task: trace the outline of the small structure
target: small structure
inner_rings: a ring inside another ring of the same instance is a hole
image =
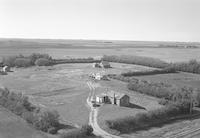
[[[111,66],[109,62],[107,61],[101,61],[101,63],[99,65],[103,68],[111,68]]]
[[[93,63],[92,67],[93,66],[95,68],[101,68],[100,64],[98,63]]]
[[[97,95],[96,96],[96,102],[99,103],[108,103],[109,101],[109,100],[108,96],[104,93],[101,94]]]
[[[2,70],[4,72],[10,72],[10,67],[8,66],[4,66]]]
[[[97,74],[94,73],[89,76],[97,80],[108,80],[107,76],[105,75],[100,74],[102,73],[95,73]]]
[[[115,91],[109,91],[111,92],[103,93],[101,94],[96,96],[96,102],[101,103],[109,103],[114,104],[120,106],[129,106],[130,101],[130,97],[127,95],[123,93],[113,92]]]

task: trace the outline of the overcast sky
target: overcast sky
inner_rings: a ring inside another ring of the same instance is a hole
[[[0,37],[31,38],[53,38],[60,39],[58,38],[67,39],[97,39],[130,40],[137,40],[180,41],[200,41],[200,0],[0,0]]]

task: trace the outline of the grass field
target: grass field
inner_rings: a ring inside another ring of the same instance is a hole
[[[42,67],[20,68],[13,68],[13,72],[12,72],[5,76],[1,76],[0,80],[0,84],[15,92],[21,92],[29,97],[32,102],[37,105],[43,108],[48,108],[57,110],[60,114],[62,119],[67,122],[73,125],[77,125],[79,126],[88,123],[89,111],[88,107],[86,105],[86,100],[89,93],[89,89],[86,83],[89,79],[88,78],[88,74],[95,72],[104,72],[105,74],[113,72],[118,73],[129,70],[135,68],[136,70],[141,69],[145,70],[150,68],[140,66],[132,65],[128,65],[113,63],[113,68],[107,70],[95,68],[92,68],[92,64],[67,64],[57,65],[50,67]],[[125,67],[125,70],[122,68]]]

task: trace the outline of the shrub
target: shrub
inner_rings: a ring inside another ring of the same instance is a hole
[[[40,113],[38,116],[38,121],[37,119],[34,123],[34,125],[36,128],[45,132],[48,132],[49,129],[55,127],[53,128],[58,128],[59,126],[59,114],[55,111],[47,111]]]
[[[29,58],[31,61],[32,65],[34,65],[37,59],[44,58],[45,59],[52,60],[52,57],[47,54],[34,53],[30,55]]]
[[[31,66],[31,60],[27,58],[16,58],[14,64],[16,67],[27,67]]]
[[[84,133],[88,136],[92,134],[93,130],[93,128],[89,125],[85,125],[81,127],[81,131]]]
[[[87,138],[87,137],[92,135],[92,131],[93,131],[92,127],[88,125],[84,125],[86,126],[83,126],[79,129],[75,129],[67,133],[64,133],[59,136],[59,138]]]
[[[40,58],[35,61],[35,65],[42,66],[47,66],[51,65],[51,61],[48,59],[44,58]]]

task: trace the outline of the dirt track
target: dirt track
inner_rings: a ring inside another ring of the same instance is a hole
[[[96,108],[92,106],[92,102],[91,101],[94,95],[95,85],[92,84],[92,82],[87,82],[88,88],[89,86],[90,91],[89,95],[87,99],[87,103],[91,109],[89,116],[89,125],[91,125],[93,129],[93,133],[98,136],[102,136],[104,138],[121,138],[121,137],[113,135],[108,133],[102,129],[100,127],[98,124],[97,120],[98,112],[98,108]]]

